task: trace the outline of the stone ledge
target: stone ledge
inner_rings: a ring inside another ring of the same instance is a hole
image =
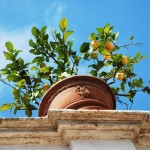
[[[82,140],[114,140],[131,139],[136,146],[145,145],[150,146],[150,121],[148,117],[150,113],[149,111],[125,111],[103,110],[100,111],[96,110],[68,110],[62,109],[64,110],[49,110],[48,116],[41,118],[4,118],[0,119],[0,145],[60,145],[68,145],[70,141],[75,139]]]

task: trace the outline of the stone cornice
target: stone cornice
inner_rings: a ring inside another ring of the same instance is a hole
[[[68,145],[70,140],[76,140],[74,139],[83,140],[111,140],[130,139],[137,145],[150,146],[150,122],[149,118],[150,112],[148,111],[130,111],[100,110],[102,111],[94,110],[67,110],[49,110],[48,116],[41,118],[0,118],[0,145]]]

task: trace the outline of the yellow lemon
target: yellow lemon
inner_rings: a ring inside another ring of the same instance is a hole
[[[95,49],[99,47],[99,43],[98,40],[93,40],[91,43],[92,47]]]
[[[128,63],[128,57],[126,56],[122,56],[121,62],[124,66],[125,65]]]
[[[104,56],[105,61],[106,60],[110,60],[111,58],[111,54],[110,53],[106,53]]]
[[[112,42],[106,42],[105,47],[106,50],[111,51],[114,49],[114,46]]]
[[[93,59],[97,59],[98,57],[98,53],[94,52],[91,53],[91,58]]]
[[[116,77],[118,80],[123,80],[124,76],[124,73],[118,73],[117,72]]]

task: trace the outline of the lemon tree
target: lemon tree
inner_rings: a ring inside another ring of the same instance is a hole
[[[0,81],[12,88],[12,94],[15,102],[9,103],[4,101],[4,104],[0,108],[0,110],[4,111],[9,109],[14,111],[14,114],[16,114],[18,110],[24,110],[27,116],[32,116],[32,111],[38,109],[38,106],[43,95],[53,84],[62,79],[68,77],[78,74],[78,70],[83,61],[85,63],[89,61],[90,74],[99,78],[106,82],[112,89],[118,101],[124,103],[122,97],[127,98],[132,103],[137,92],[142,91],[150,94],[150,88],[144,84],[143,78],[137,78],[137,75],[134,71],[134,65],[138,63],[146,57],[139,52],[134,56],[126,56],[121,53],[121,49],[130,47],[132,45],[140,45],[133,43],[133,36],[130,37],[130,43],[126,45],[121,46],[117,45],[118,32],[113,32],[113,27],[108,24],[101,28],[96,28],[97,32],[95,34],[94,32],[88,37],[89,41],[83,43],[79,48],[81,52],[73,50],[73,41],[69,40],[69,38],[73,32],[72,30],[68,30],[68,21],[66,18],[62,18],[59,24],[59,30],[55,30],[49,34],[47,32],[47,27],[45,26],[40,29],[34,26],[31,31],[33,38],[29,40],[29,44],[31,48],[28,52],[34,56],[33,60],[29,61],[25,60],[21,57],[22,50],[16,50],[14,46],[9,40],[5,45],[8,51],[4,51],[4,56],[8,62],[6,66],[0,70]]]
[[[80,50],[82,54],[82,58],[86,61],[90,61],[91,62],[89,66],[90,68],[90,74],[99,78],[105,81],[112,89],[116,96],[116,100],[120,101],[119,102],[128,105],[124,102],[124,98],[127,98],[132,103],[137,92],[141,91],[150,94],[150,90],[149,86],[145,86],[142,78],[138,78],[136,73],[134,71],[134,66],[147,56],[143,55],[139,52],[134,56],[126,56],[120,52],[124,48],[130,48],[131,45],[140,46],[141,46],[141,43],[133,43],[133,41],[134,37],[132,35],[129,40],[129,44],[123,45],[117,45],[118,38],[119,32],[113,32],[114,27],[109,24],[107,24],[102,28],[96,28],[96,32],[91,33],[91,35],[87,38],[92,42],[85,42],[81,45]],[[97,57],[92,62],[92,57],[91,53],[93,53],[93,51],[97,53]]]
[[[55,31],[50,35],[46,34],[47,27],[45,26],[40,29],[34,26],[31,31],[33,38],[29,40],[29,44],[31,48],[28,52],[35,56],[33,60],[29,62],[27,62],[21,58],[21,50],[16,50],[11,42],[6,42],[6,46],[7,50],[4,55],[8,63],[5,68],[1,69],[0,74],[1,76],[0,81],[6,84],[12,88],[12,93],[14,98],[14,102],[10,104],[8,103],[1,106],[0,110],[4,110],[13,109],[15,114],[19,110],[25,110],[26,116],[32,116],[32,110],[37,110],[40,100],[43,95],[49,88],[52,85],[60,79],[66,77],[66,74],[75,75],[77,74],[80,57],[76,55],[76,51],[72,49],[73,41],[68,40],[69,36],[74,32],[71,30],[67,30],[68,26],[68,21],[65,17],[59,22],[60,32]],[[51,38],[53,40],[48,40]],[[5,78],[1,77],[5,76]]]

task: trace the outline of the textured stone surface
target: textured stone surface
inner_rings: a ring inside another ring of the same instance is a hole
[[[118,111],[112,110],[108,111],[100,110],[102,111],[94,110],[77,110],[79,111],[73,110],[50,110],[47,117],[41,118],[20,118],[12,119],[4,118],[0,119],[0,145],[35,145],[68,146],[71,139],[72,140],[123,140],[127,139],[133,141],[136,147],[144,146],[145,147],[150,147],[150,121],[148,117],[150,113],[149,111],[145,112],[127,111]]]
[[[57,147],[51,146],[0,146],[0,150],[70,150],[69,147],[65,146],[58,146],[60,147],[56,146]]]

